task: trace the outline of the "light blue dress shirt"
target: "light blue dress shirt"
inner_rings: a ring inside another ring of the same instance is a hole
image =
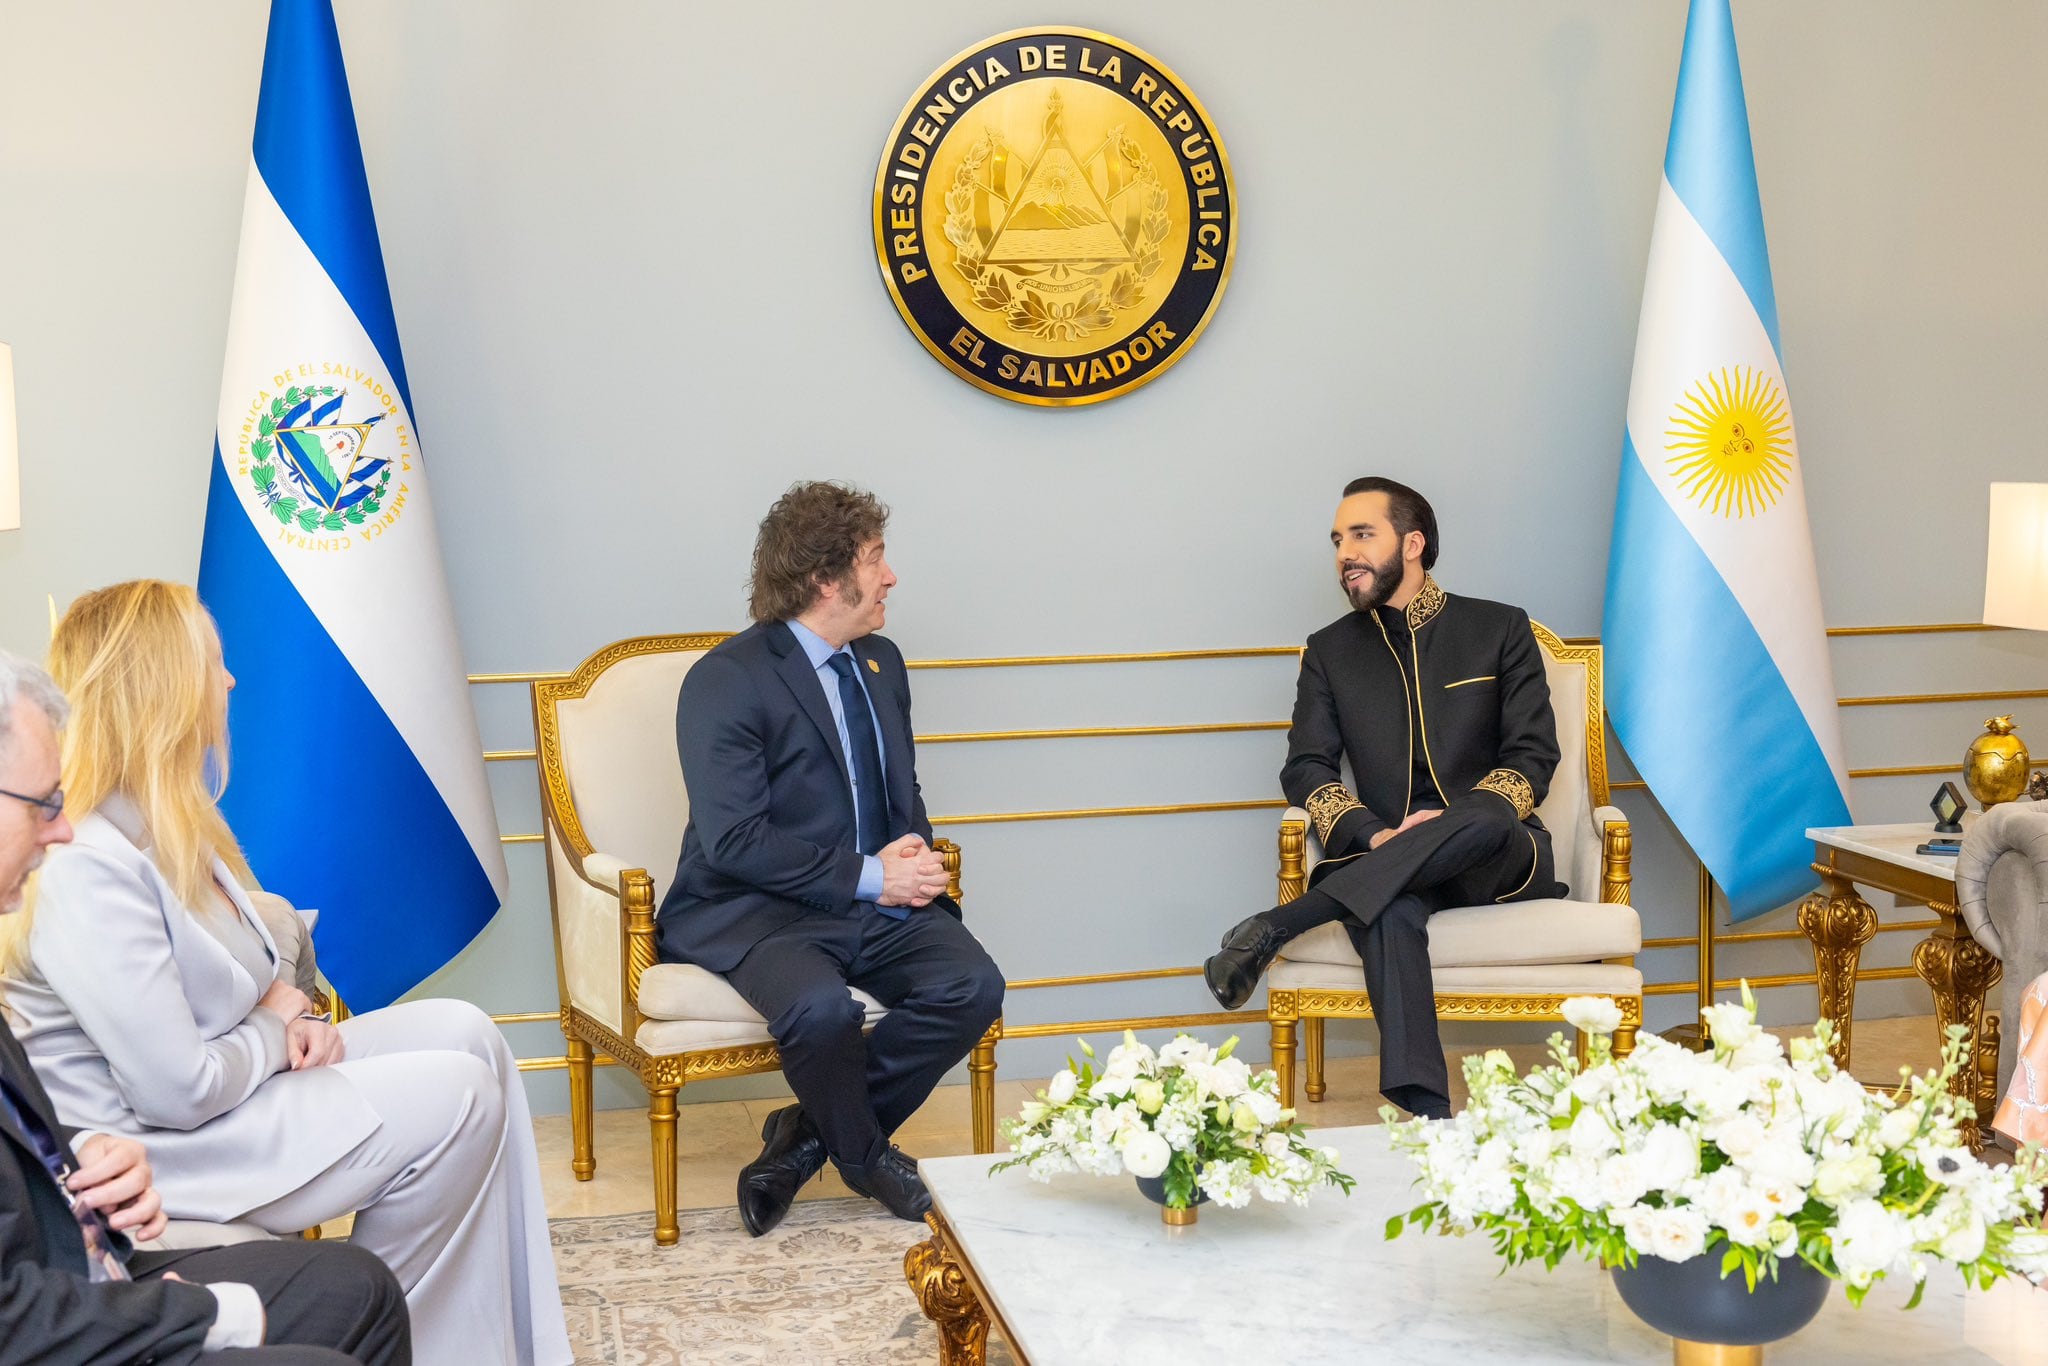
[[[835,648],[799,621],[791,620],[786,623],[804,651],[818,678],[835,723],[851,791],[857,784],[847,719],[841,699],[838,676],[827,661],[837,652],[859,661],[847,645]],[[856,900],[878,901],[884,886],[882,863],[875,855],[864,855],[862,872],[856,890]],[[868,695],[869,709],[886,781],[886,751],[871,695]],[[854,676],[867,695],[865,682],[857,666]],[[858,796],[855,792],[855,811],[859,809]]]

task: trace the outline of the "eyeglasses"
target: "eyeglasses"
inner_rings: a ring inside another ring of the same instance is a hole
[[[46,823],[53,822],[63,814],[64,796],[61,788],[53,791],[47,797],[36,797],[0,788],[0,796],[14,798],[40,810],[42,821]]]

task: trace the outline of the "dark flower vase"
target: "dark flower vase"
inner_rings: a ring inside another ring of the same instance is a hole
[[[1184,1208],[1174,1208],[1169,1205],[1163,1176],[1157,1177],[1134,1177],[1138,1188],[1145,1197],[1162,1208],[1162,1218],[1168,1225],[1181,1226],[1195,1223],[1197,1218],[1197,1207],[1208,1200],[1206,1193],[1197,1188],[1192,1203]]]
[[[1751,1292],[1739,1267],[1726,1278],[1720,1276],[1721,1249],[1678,1263],[1645,1255],[1634,1268],[1612,1267],[1612,1280],[1625,1305],[1649,1326],[1681,1342],[1753,1348],[1788,1337],[1808,1324],[1822,1308],[1833,1286],[1829,1278],[1797,1258],[1780,1259],[1776,1280],[1764,1275]]]

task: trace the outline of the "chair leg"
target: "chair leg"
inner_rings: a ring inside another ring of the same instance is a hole
[[[1002,1022],[998,1018],[971,1051],[969,1057],[972,1151],[978,1154],[994,1152],[996,1132],[993,1083],[996,1067],[995,1044],[1001,1036]]]
[[[1312,1016],[1301,1020],[1306,1069],[1306,1082],[1305,1093],[1308,1101],[1320,1103],[1326,1095],[1325,1072],[1325,1018]]]
[[[1616,1030],[1613,1036],[1612,1046],[1614,1057],[1621,1058],[1628,1056],[1635,1049],[1638,1031],[1635,1026],[1625,1024]]]
[[[1280,1103],[1286,1108],[1293,1108],[1295,1101],[1295,1056],[1296,1022],[1292,1017],[1276,1017],[1271,1019],[1271,1049],[1273,1066],[1277,1076]]]
[[[679,1239],[677,1179],[677,1086],[659,1086],[650,1091],[650,1114],[655,1202],[655,1242],[663,1246],[674,1245]]]
[[[586,1041],[572,1036],[567,1039],[568,1071],[572,1133],[572,1171],[577,1181],[590,1181],[595,1170],[594,1149],[593,1050]]]

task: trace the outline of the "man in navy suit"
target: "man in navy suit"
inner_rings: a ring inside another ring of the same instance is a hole
[[[691,809],[676,876],[658,914],[658,944],[663,960],[694,963],[721,975],[767,1020],[797,1102],[768,1117],[762,1154],[739,1174],[738,1207],[745,1226],[757,1237],[780,1222],[801,1185],[831,1159],[849,1186],[907,1219],[922,1219],[930,1202],[913,1162],[888,1140],[1000,1014],[1003,974],[962,923],[936,852],[915,773],[908,681],[901,654],[879,631],[895,577],[883,555],[887,510],[870,494],[838,483],[795,484],[761,522],[753,557],[749,628],[714,648],[685,675],[677,712],[678,747]],[[874,995],[890,1011],[868,1036],[849,985]]]

